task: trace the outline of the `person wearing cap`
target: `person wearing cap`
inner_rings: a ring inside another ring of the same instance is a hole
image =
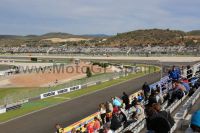
[[[200,110],[196,111],[192,116],[191,121],[190,128],[187,129],[185,133],[199,133],[200,131]]]

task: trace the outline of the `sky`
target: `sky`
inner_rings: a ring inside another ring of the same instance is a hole
[[[24,35],[33,34],[44,34],[50,32],[64,32],[74,34],[106,34],[111,35],[124,32],[140,29],[160,28],[165,29],[172,29],[188,31],[193,30],[200,30],[200,0],[0,0],[0,34]]]

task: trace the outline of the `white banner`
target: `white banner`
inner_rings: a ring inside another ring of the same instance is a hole
[[[79,85],[71,87],[58,90],[45,93],[41,94],[40,95],[41,100],[42,99],[54,96],[62,94],[71,92],[77,90],[81,89],[81,85]]]

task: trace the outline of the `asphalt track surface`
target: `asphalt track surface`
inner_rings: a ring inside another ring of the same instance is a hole
[[[146,80],[149,84],[159,80],[161,74],[159,72],[148,75],[135,79],[130,80],[117,85],[112,86],[100,91],[89,94],[69,101],[63,103],[43,110],[24,116],[2,124],[0,124],[0,133],[54,133],[55,131],[54,127],[56,123],[60,123],[64,127],[78,121],[83,118],[97,111],[98,105],[103,102],[106,102],[107,100],[111,100],[111,97],[116,96],[121,96],[123,91],[127,92],[127,94],[131,94],[135,92],[142,87],[143,84]]]

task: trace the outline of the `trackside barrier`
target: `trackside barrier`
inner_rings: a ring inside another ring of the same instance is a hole
[[[22,104],[29,102],[29,100],[27,99],[25,100],[23,100],[16,103],[6,105],[1,107],[0,110],[0,114],[8,112],[8,111],[17,109],[21,108]]]

